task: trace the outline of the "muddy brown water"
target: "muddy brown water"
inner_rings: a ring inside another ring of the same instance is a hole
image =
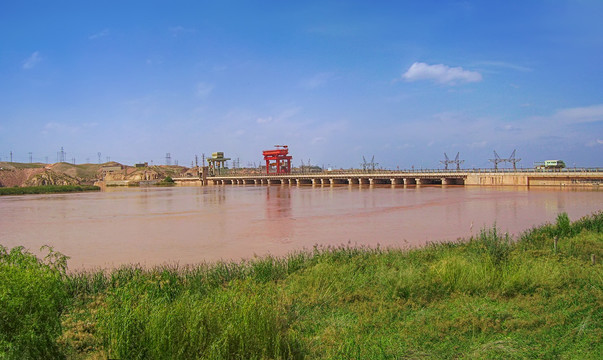
[[[499,188],[451,186],[394,187],[339,186],[338,187],[230,186],[107,189],[101,192],[90,193],[16,196],[0,197],[0,244],[10,248],[20,244],[35,252],[43,245],[49,245],[70,257],[69,266],[71,270],[115,267],[123,264],[138,263],[147,266],[177,263],[181,265],[224,260],[237,260],[270,254],[278,256],[302,249],[312,249],[314,245],[335,246],[344,244],[389,247],[416,247],[430,242],[455,240],[478,233],[480,229],[496,224],[500,231],[516,234],[538,224],[553,222],[560,212],[567,212],[572,220],[603,209],[603,191],[579,189],[507,187]]]

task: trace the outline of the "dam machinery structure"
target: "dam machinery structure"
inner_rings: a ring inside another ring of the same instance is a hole
[[[211,157],[209,157],[206,159],[208,163],[208,171],[210,176],[222,175],[223,171],[226,167],[226,161],[231,159],[224,157],[224,152],[213,152]]]
[[[268,150],[263,151],[264,160],[266,163],[266,175],[274,174],[278,175],[291,173],[291,162],[292,158],[289,154],[288,145],[274,145],[276,149]]]

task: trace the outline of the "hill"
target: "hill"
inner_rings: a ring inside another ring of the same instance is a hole
[[[0,187],[58,185],[91,185],[98,181],[105,179],[110,180],[128,180],[134,183],[144,180],[161,180],[168,176],[176,178],[189,169],[181,166],[152,166],[139,168],[125,165],[115,162],[108,162],[101,164],[72,164],[64,162],[52,164],[30,163],[20,163],[0,162]],[[121,168],[120,171],[105,172],[102,168]]]

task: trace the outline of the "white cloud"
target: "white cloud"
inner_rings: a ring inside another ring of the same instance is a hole
[[[310,90],[318,88],[326,84],[328,80],[332,77],[332,74],[328,73],[319,73],[309,78],[305,79],[300,82],[301,87],[305,88]]]
[[[488,142],[484,140],[485,141],[474,142],[467,144],[467,147],[470,148],[485,148],[488,143]]]
[[[273,119],[270,115],[269,117],[257,118],[256,122],[260,124],[272,122],[273,120]]]
[[[175,37],[186,33],[194,33],[197,31],[193,28],[186,28],[182,26],[177,26],[169,28],[169,32]]]
[[[601,139],[597,139],[587,142],[586,145],[588,147],[593,147],[603,145],[603,140]]]
[[[461,67],[451,67],[441,64],[431,65],[419,62],[415,62],[410,67],[401,77],[407,81],[430,80],[443,84],[454,85],[458,82],[480,82],[482,79],[482,75],[477,72],[465,70]]]
[[[53,121],[50,121],[43,126],[42,132],[43,134],[56,133],[66,133],[73,134],[93,128],[94,128],[99,124],[95,122],[84,123],[75,125]]]
[[[213,90],[213,85],[202,82],[201,82],[197,84],[196,89],[196,96],[200,98],[205,98],[210,95],[210,94]]]
[[[32,55],[23,61],[22,68],[27,70],[32,68],[43,59],[40,56],[38,51],[35,51]]]
[[[581,107],[563,109],[556,112],[555,117],[560,119],[567,123],[583,123],[592,122],[603,121],[603,104]]]
[[[109,29],[103,29],[103,30],[99,32],[89,36],[88,38],[89,40],[93,40],[104,37],[109,35]]]
[[[531,68],[502,61],[482,61],[475,64],[480,65],[492,67],[504,68],[523,72],[530,72],[534,70]]]

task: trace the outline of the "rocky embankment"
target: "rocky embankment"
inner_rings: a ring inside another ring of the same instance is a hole
[[[176,177],[184,173],[188,168],[176,166],[155,166],[138,168],[124,165],[114,162],[99,164],[81,164],[77,165],[66,163],[44,164],[29,164],[0,162],[0,187],[59,185],[92,185],[100,181],[126,181],[136,184],[142,181],[155,180],[162,180],[167,176]]]
[[[78,185],[82,184],[82,180],[71,177],[65,174],[60,173],[50,170],[45,170],[44,172],[31,177],[25,182],[23,186],[32,186],[55,185]]]
[[[0,163],[0,187],[14,187],[56,185],[75,185],[92,184],[99,176],[100,165],[94,165],[91,169],[91,165],[74,165],[65,163],[49,164],[35,164],[7,163]]]
[[[22,169],[8,168],[3,165],[0,171],[0,187],[8,187],[21,186],[26,183],[29,179],[38,175],[44,172],[44,169]]]

